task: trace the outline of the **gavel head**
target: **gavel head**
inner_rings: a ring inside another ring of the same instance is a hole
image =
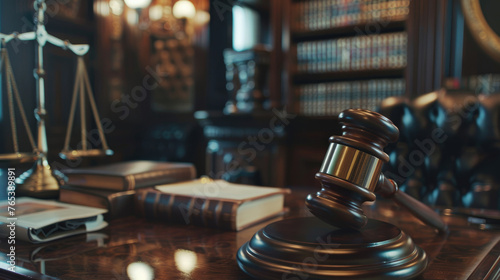
[[[376,197],[374,192],[381,175],[382,165],[390,159],[383,149],[386,145],[397,140],[399,135],[398,128],[387,118],[375,112],[359,109],[349,109],[339,113],[339,121],[342,126],[342,135],[329,137],[330,145],[326,154],[320,170],[316,175],[316,179],[320,180],[322,189],[315,194],[307,195],[306,204],[312,214],[324,221],[339,228],[361,229],[367,223],[367,218],[364,214],[361,205],[367,201],[374,201]]]

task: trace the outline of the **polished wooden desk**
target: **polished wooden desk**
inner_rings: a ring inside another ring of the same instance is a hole
[[[15,279],[127,279],[127,268],[130,264],[138,262],[152,268],[156,279],[250,279],[238,267],[235,255],[241,245],[250,240],[254,233],[267,223],[260,224],[239,232],[228,232],[215,229],[148,222],[138,218],[132,217],[112,221],[108,227],[100,232],[88,234],[40,245],[20,244],[16,246],[17,265],[16,274],[6,270],[6,243],[1,240],[0,267],[0,279]],[[393,223],[410,235],[416,243],[424,249],[428,255],[430,262],[425,272],[419,279],[482,279],[495,263],[498,271],[500,246],[494,247],[500,239],[500,231],[485,231],[469,226],[463,217],[444,217],[450,228],[449,234],[439,235],[432,229],[423,225],[408,213],[389,201],[378,200],[374,205],[366,206],[365,212],[368,216]],[[291,210],[282,218],[310,215],[304,205],[304,200],[307,193],[315,190],[302,188],[293,190],[291,195],[287,196],[286,205]],[[478,278],[469,278],[473,274]]]

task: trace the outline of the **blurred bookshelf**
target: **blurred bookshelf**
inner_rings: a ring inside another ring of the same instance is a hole
[[[303,116],[336,116],[340,111],[350,108],[360,108],[375,110],[382,100],[390,96],[402,96],[405,92],[405,72],[407,64],[408,36],[406,29],[406,22],[410,12],[410,0],[289,0],[289,27],[287,65],[285,75],[288,79],[284,90],[287,94],[286,102],[288,110]]]
[[[324,30],[342,30],[341,28],[347,27],[347,28],[370,23],[375,21],[396,22],[404,21],[407,17],[409,13],[409,0],[310,0],[306,1],[302,0],[296,0],[292,5],[292,19],[291,26],[294,33],[302,31],[306,32]]]

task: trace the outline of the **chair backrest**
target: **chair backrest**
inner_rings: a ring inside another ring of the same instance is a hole
[[[472,92],[440,90],[420,96],[414,100],[393,97],[383,101],[379,111],[393,121],[400,130],[400,138],[398,143],[387,147],[386,151],[390,156],[390,161],[386,166],[386,175],[394,178],[405,192],[428,204],[447,207],[462,207],[500,209],[500,94],[482,95],[478,96]]]

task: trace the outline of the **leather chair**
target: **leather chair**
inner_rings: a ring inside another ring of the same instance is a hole
[[[390,156],[390,161],[386,166],[386,175],[396,180],[402,190],[427,204],[449,208],[458,207],[490,209],[500,209],[500,94],[480,95],[471,92],[442,90],[423,95],[411,101],[400,97],[391,97],[382,102],[379,112],[391,119],[400,130],[400,138],[397,143],[387,147],[386,151]]]

